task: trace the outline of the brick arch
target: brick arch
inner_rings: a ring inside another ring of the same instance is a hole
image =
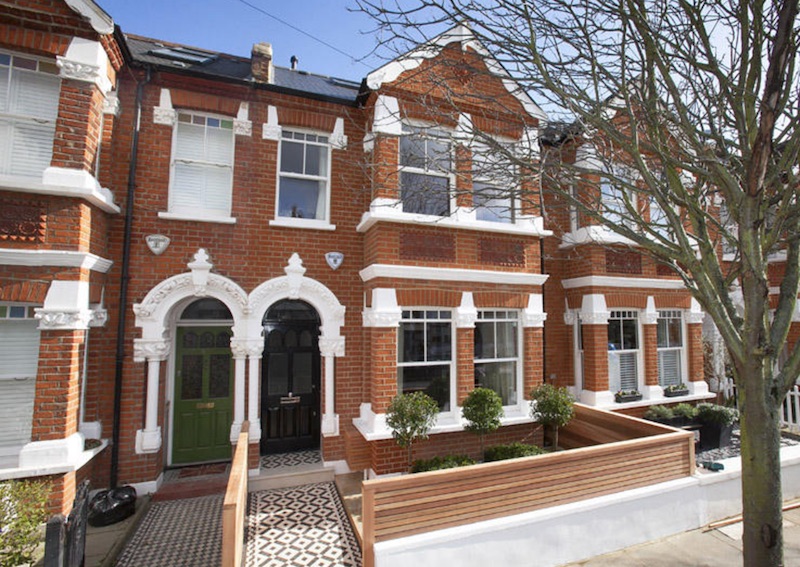
[[[50,284],[48,282],[34,281],[2,281],[0,284],[0,300],[12,302],[43,304]]]

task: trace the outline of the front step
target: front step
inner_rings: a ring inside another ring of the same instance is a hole
[[[334,468],[325,466],[320,463],[315,465],[306,465],[290,467],[283,467],[272,469],[261,469],[258,475],[252,476],[248,479],[248,492],[254,492],[273,489],[285,488],[324,482],[332,482],[334,478]]]

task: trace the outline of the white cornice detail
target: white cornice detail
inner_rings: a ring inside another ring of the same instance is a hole
[[[113,85],[107,75],[109,64],[108,56],[103,47],[98,41],[75,37],[71,41],[65,56],[56,56],[56,63],[60,70],[59,76],[62,78],[95,84],[104,95],[112,90]]]
[[[88,172],[84,172],[87,183],[82,183],[78,185],[71,183],[63,183],[64,179],[60,180],[47,178],[42,182],[22,177],[6,175],[0,175],[0,190],[12,191],[24,193],[81,198],[105,212],[115,214],[120,212],[120,208],[114,203],[113,194],[107,189],[102,187],[96,182],[89,184],[87,179],[95,180]],[[48,168],[45,173],[49,170],[58,170],[64,168]]]
[[[474,220],[467,214],[462,214],[471,210],[461,208],[457,209],[452,216],[446,217],[408,213],[402,212],[402,206],[398,199],[373,199],[369,211],[363,214],[361,220],[356,228],[357,232],[365,232],[379,222],[391,222],[401,224],[423,225],[484,232],[534,237],[552,236],[552,231],[544,229],[544,225],[542,216],[524,215],[519,215],[515,223],[504,223]]]
[[[539,286],[544,284],[549,276],[545,274],[535,274],[519,272],[504,272],[488,270],[478,270],[454,268],[438,268],[398,265],[379,264],[373,264],[358,272],[363,282],[367,282],[377,278],[417,279],[437,281],[452,281],[517,285],[532,285]]]
[[[282,134],[282,128],[279,123],[277,108],[272,105],[268,105],[268,119],[267,123],[264,123],[262,127],[262,139],[267,139],[275,141],[279,141]]]
[[[84,252],[60,250],[32,250],[0,248],[0,265],[65,267],[85,268],[106,274],[114,262],[93,254]]]
[[[669,280],[650,278],[620,277],[610,276],[585,276],[564,280],[561,282],[564,289],[572,289],[586,287],[634,288],[674,290],[686,289],[681,280]]]
[[[94,30],[98,33],[104,35],[112,34],[114,30],[114,22],[112,18],[94,2],[90,0],[65,0],[65,2],[71,9],[87,19]]]

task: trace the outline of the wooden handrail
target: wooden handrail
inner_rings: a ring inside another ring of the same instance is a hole
[[[241,567],[243,561],[244,535],[244,529],[247,504],[249,422],[245,421],[242,425],[234,453],[228,482],[223,502],[222,519],[222,567]]]

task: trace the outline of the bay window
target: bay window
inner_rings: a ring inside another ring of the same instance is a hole
[[[494,390],[502,399],[504,407],[517,404],[519,400],[519,386],[518,379],[520,366],[519,353],[519,327],[518,314],[513,311],[480,311],[475,325],[474,338],[475,387],[482,387]]]
[[[0,174],[11,175],[41,179],[42,174],[51,162],[60,91],[60,81],[55,63],[0,51]]]
[[[398,337],[398,393],[408,393],[423,391],[437,401],[441,411],[449,411],[451,407],[451,379],[454,375],[453,367],[453,337],[451,312],[444,310],[403,310]]]
[[[678,310],[664,310],[658,312],[657,329],[657,344],[659,385],[663,387],[681,384],[683,380],[682,372],[684,343],[683,338],[683,327],[682,312]]]

